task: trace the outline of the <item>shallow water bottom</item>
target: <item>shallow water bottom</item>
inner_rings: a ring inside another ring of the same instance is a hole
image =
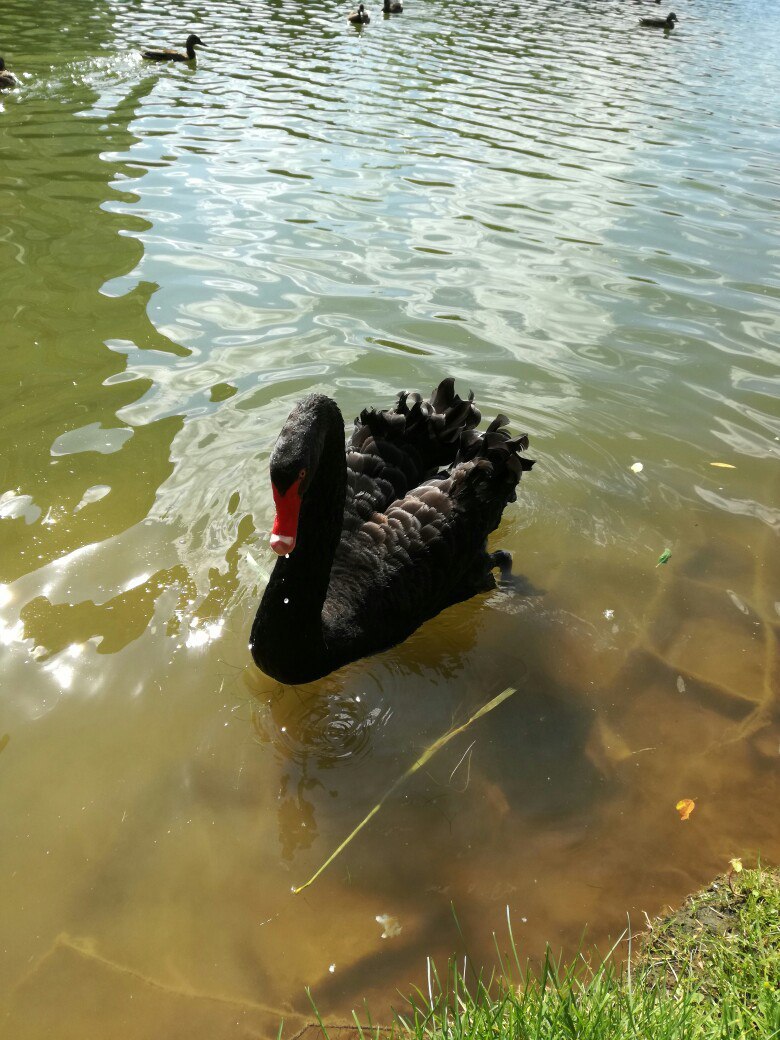
[[[17,1037],[150,1036],[273,1036],[282,1019],[289,1034],[311,1018],[308,986],[322,1015],[339,1022],[366,1004],[375,1020],[386,1021],[412,985],[424,985],[428,956],[442,966],[452,954],[488,965],[508,946],[507,914],[521,957],[539,957],[547,944],[571,956],[583,941],[603,948],[726,865],[730,856],[777,858],[780,846],[766,822],[777,804],[780,737],[774,686],[778,629],[764,585],[774,560],[759,556],[752,585],[732,573],[739,550],[702,523],[695,543],[661,567],[639,555],[618,574],[605,574],[599,552],[573,553],[551,564],[547,534],[532,525],[508,543],[528,564],[522,589],[501,590],[449,610],[395,650],[304,688],[279,688],[242,662],[242,642],[229,623],[217,654],[175,653],[154,698],[121,696],[94,702],[88,716],[71,700],[55,712],[63,758],[57,762],[40,719],[37,730],[42,761],[29,746],[24,770],[17,761],[17,816],[34,797],[35,776],[57,777],[37,839],[46,843],[36,906],[25,905],[23,871],[12,882],[9,936],[16,934],[7,1025]],[[509,685],[517,692],[458,736],[385,802],[377,815],[313,884],[297,896],[290,889],[305,882],[427,746]],[[107,681],[117,695],[128,686],[120,653],[109,658]],[[81,827],[61,826],[61,808],[83,800]],[[681,823],[673,806],[684,796],[697,802],[692,818]],[[77,741],[79,768],[69,768],[69,739]],[[18,843],[16,860],[23,868],[25,843]],[[187,682],[195,664],[197,688]]]

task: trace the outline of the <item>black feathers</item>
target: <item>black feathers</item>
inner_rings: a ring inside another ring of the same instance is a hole
[[[486,538],[498,525],[507,502],[515,501],[518,480],[534,463],[519,453],[528,447],[528,436],[511,437],[506,415],[498,415],[483,433],[476,430],[481,418],[471,393],[466,401],[455,394],[453,379],[444,379],[427,401],[415,393],[401,393],[394,409],[361,411],[344,454],[343,427],[338,410],[330,399],[313,395],[295,409],[280,435],[279,444],[298,458],[313,457],[304,440],[324,445],[302,498],[297,543],[289,557],[278,560],[253,626],[251,648],[259,667],[284,682],[305,682],[320,677],[350,661],[383,650],[407,638],[418,626],[450,605],[496,586],[492,571],[499,556],[487,554]],[[503,553],[501,567],[508,569],[508,554]]]

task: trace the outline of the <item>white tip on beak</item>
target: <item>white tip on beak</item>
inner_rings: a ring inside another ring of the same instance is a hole
[[[295,536],[287,536],[276,534],[271,534],[270,539],[270,544],[273,551],[278,555],[283,556],[289,554],[294,548],[296,541]]]

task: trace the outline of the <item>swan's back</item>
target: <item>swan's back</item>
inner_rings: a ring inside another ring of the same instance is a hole
[[[366,633],[399,628],[391,637],[394,643],[445,607],[493,586],[485,546],[487,535],[497,527],[506,504],[516,498],[515,489],[522,473],[534,464],[517,453],[528,445],[527,437],[510,438],[506,417],[501,415],[482,434],[475,429],[481,417],[471,394],[466,402],[453,393],[453,380],[447,379],[426,402],[418,395],[401,394],[396,408],[383,412],[365,411],[359,416],[347,453],[348,484],[342,535],[334,560],[324,614],[339,629],[348,626],[352,641]]]
[[[461,435],[479,425],[481,414],[473,403],[473,393],[464,401],[454,391],[454,379],[448,378],[441,383],[426,401],[417,393],[401,393],[395,408],[386,410],[364,409],[355,421],[355,427],[347,451],[348,487],[346,513],[364,521],[374,512],[384,510],[392,503],[454,461],[459,450]]]

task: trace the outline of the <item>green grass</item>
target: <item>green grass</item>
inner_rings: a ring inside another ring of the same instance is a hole
[[[763,1030],[754,1036],[780,1036],[780,870],[759,869],[718,878],[709,888],[689,897],[679,910],[655,922],[643,942],[640,962],[646,987],[661,988],[667,992],[690,991],[700,1005],[718,1012],[722,1020],[752,1022]],[[743,1035],[736,1031],[723,1036]]]
[[[592,966],[583,955],[567,966],[549,956],[535,969],[521,966],[510,930],[510,954],[500,958],[501,970],[485,980],[463,965],[457,970],[452,964],[443,978],[429,963],[427,992],[419,992],[398,1012],[392,1029],[356,1027],[354,1035],[401,1040],[677,1040],[769,1040],[780,1037],[780,872],[756,869],[717,879],[709,889],[690,897],[679,911],[654,922],[640,943],[631,967],[616,967],[612,956]]]

